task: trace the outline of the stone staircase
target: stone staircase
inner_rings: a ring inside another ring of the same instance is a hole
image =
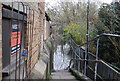
[[[73,81],[79,81],[77,80],[76,80],[75,76],[74,76],[67,70],[61,70],[53,72],[52,73],[51,77],[53,81],[54,80],[56,79],[59,80],[61,79],[65,81],[67,80],[70,81],[70,80]]]

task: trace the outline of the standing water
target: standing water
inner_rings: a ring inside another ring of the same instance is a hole
[[[65,46],[64,44],[62,48],[62,45],[58,45],[56,51],[54,53],[54,57],[53,64],[54,66],[53,65],[54,70],[62,70],[66,69],[69,65],[70,59],[71,59],[69,55],[68,54],[70,50],[70,46],[67,44],[65,44]]]

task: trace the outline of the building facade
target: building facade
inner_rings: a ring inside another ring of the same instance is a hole
[[[28,79],[31,72],[37,62],[39,57],[40,57],[41,52],[43,52],[43,46],[44,38],[46,34],[44,34],[44,31],[49,31],[49,27],[48,23],[45,24],[46,19],[45,12],[45,2],[44,0],[41,2],[14,2],[4,3],[0,3],[0,80],[9,79]],[[45,28],[44,26],[46,26],[46,30]],[[47,36],[48,38],[48,33]]]
[[[52,27],[50,26],[51,20],[49,16],[48,17],[47,13],[45,13],[45,17],[44,26],[44,40],[47,40],[49,37],[51,33]]]

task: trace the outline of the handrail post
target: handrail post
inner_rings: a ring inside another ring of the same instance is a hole
[[[98,57],[99,45],[100,38],[97,39],[97,43],[96,56],[96,60],[98,60]],[[95,66],[95,70],[94,81],[96,81],[97,77],[97,73],[98,63],[96,61]]]
[[[89,10],[90,0],[88,0],[87,11],[87,27],[86,40],[87,44],[86,45],[86,49],[85,60],[87,60],[88,58],[88,45],[89,39],[88,41],[89,34],[89,30],[88,32],[89,28],[89,19],[90,21],[89,14]],[[88,74],[87,73],[87,62],[85,61],[85,62],[84,75]]]
[[[77,62],[76,61],[76,55],[77,57],[76,53],[77,55],[76,50],[73,51],[75,51],[74,55],[75,53],[75,64],[73,65],[75,65],[74,69],[76,70],[76,66]]]
[[[73,47],[73,61],[74,67],[73,67],[75,70],[75,51]]]
[[[89,59],[87,59],[88,55],[88,45],[86,44],[85,56],[85,60],[87,60]],[[84,75],[86,75],[87,71],[87,62],[85,61],[84,68]]]
[[[80,73],[80,59],[78,62],[78,70]],[[80,58],[81,49],[79,47],[79,60]]]
[[[73,64],[74,66],[74,53],[72,48],[72,54]],[[74,67],[73,66],[73,68],[74,68]]]

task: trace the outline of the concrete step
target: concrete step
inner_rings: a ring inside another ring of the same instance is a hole
[[[52,79],[62,79],[66,81],[65,79],[68,79],[73,81],[77,81],[75,77],[67,70],[59,70],[61,71],[56,71],[52,73]]]

